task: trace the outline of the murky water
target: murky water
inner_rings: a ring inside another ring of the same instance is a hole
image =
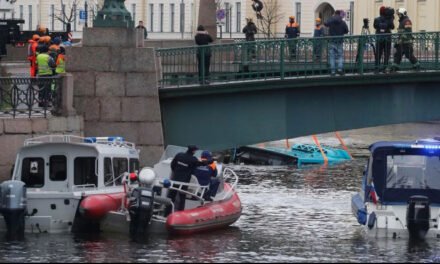
[[[389,239],[379,240],[367,238],[351,213],[350,198],[360,185],[361,177],[366,158],[362,157],[350,162],[325,169],[315,166],[302,169],[282,167],[246,167],[234,166],[241,179],[238,191],[243,204],[243,215],[231,228],[189,237],[170,237],[166,235],[149,237],[142,241],[132,241],[125,235],[75,235],[71,234],[59,235],[28,235],[23,242],[10,242],[0,239],[0,262],[184,262],[367,262],[431,262],[440,260],[440,240],[432,240],[416,243],[405,240],[395,240]]]

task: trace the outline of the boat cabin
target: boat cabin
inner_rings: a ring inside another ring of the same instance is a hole
[[[388,205],[406,204],[412,196],[422,195],[428,197],[431,204],[440,204],[440,141],[432,140],[420,140],[411,142],[379,142],[370,146],[371,155],[368,164],[363,182],[364,200],[368,202],[372,201],[371,191],[374,190],[377,197],[381,204]]]
[[[124,172],[132,172],[139,171],[139,152],[132,143],[126,142],[120,137],[92,138],[85,138],[73,136],[45,136],[26,140],[24,146],[17,155],[15,166],[13,173],[13,180],[19,180],[24,182],[27,188],[38,189],[44,191],[73,191],[83,189],[102,189],[100,188],[122,185],[121,176]]]

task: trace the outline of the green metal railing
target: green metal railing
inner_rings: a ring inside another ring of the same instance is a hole
[[[415,56],[419,61],[421,71],[435,71],[440,70],[439,58],[440,40],[440,32],[422,32],[424,33],[400,34],[357,36],[313,38],[281,39],[206,46],[202,47],[198,46],[168,49],[158,49],[157,53],[161,66],[161,76],[160,83],[162,88],[204,84],[208,81],[212,83],[222,83],[253,80],[269,80],[290,78],[294,77],[313,78],[329,74],[329,46],[336,41],[342,41],[344,49],[344,71],[348,74],[358,74],[375,73],[377,69],[384,70],[383,56],[379,68],[375,67],[375,54],[379,43],[391,42],[391,50],[389,66],[394,62],[394,56],[397,46],[405,36],[409,37]],[[399,67],[399,71],[409,71],[414,70],[412,64],[404,56]],[[203,64],[209,60],[209,71],[204,67],[199,67],[198,59]]]

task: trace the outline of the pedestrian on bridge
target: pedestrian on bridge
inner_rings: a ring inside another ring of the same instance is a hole
[[[286,26],[285,32],[285,36],[288,40],[289,51],[290,53],[290,58],[291,60],[295,60],[297,56],[297,43],[295,39],[299,37],[300,35],[300,26],[299,24],[295,22],[295,16],[290,16],[289,18],[289,22]]]
[[[30,62],[30,73],[31,77],[36,77],[37,69],[36,61],[37,53],[37,48],[40,37],[38,34],[34,34],[31,40],[29,40],[28,51],[28,59]]]
[[[247,43],[248,42],[254,42],[255,40],[255,35],[257,32],[257,28],[255,24],[252,19],[253,18],[246,18],[247,22],[247,25],[243,28],[243,32],[245,35]],[[249,57],[250,55],[254,61],[255,58],[256,60],[256,55],[255,44],[253,43],[249,43],[245,46],[247,51],[246,54],[248,59]]]
[[[335,76],[337,72],[340,76],[344,75],[344,51],[343,47],[344,41],[343,36],[349,32],[348,27],[346,23],[342,18],[340,10],[337,10],[333,16],[329,20],[325,22],[325,26],[329,27],[329,34],[332,38],[329,42],[329,48],[330,66],[331,76]],[[336,72],[336,62],[338,68]]]
[[[211,50],[209,44],[213,42],[212,38],[206,30],[205,32],[205,27],[202,25],[198,25],[197,32],[195,37],[195,41],[198,46],[197,51],[198,70],[199,78],[199,84],[209,84],[210,68],[211,54]]]
[[[398,41],[395,45],[396,51],[394,55],[394,62],[392,66],[392,70],[396,72],[398,70],[404,54],[408,60],[412,63],[415,70],[420,70],[420,65],[417,59],[414,55],[413,41],[412,30],[412,22],[408,16],[406,8],[398,8],[397,14],[399,17],[399,22],[398,33],[400,33]]]
[[[325,36],[324,28],[322,24],[322,20],[319,18],[318,17],[315,21],[315,26],[314,33],[313,37],[318,39],[314,39],[313,44],[313,50],[314,58],[315,62],[319,62],[321,61],[322,49],[322,45],[323,39],[319,39],[321,38]]]

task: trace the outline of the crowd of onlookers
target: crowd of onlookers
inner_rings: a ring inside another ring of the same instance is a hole
[[[374,45],[375,65],[375,73],[383,72],[388,73],[399,70],[403,56],[409,59],[415,70],[420,70],[420,65],[414,54],[412,30],[412,22],[409,17],[405,8],[400,8],[396,11],[393,8],[382,6],[379,11],[380,15],[374,20],[374,27],[376,36]],[[338,9],[332,17],[323,22],[320,17],[315,20],[315,25],[313,37],[317,38],[313,43],[313,60],[320,63],[324,47],[322,37],[327,37],[328,49],[329,71],[331,76],[340,75],[344,75],[344,41],[343,36],[349,33],[348,27],[343,18],[344,12]],[[200,83],[209,83],[209,72],[211,56],[211,52],[208,46],[213,40],[206,30],[201,24],[198,28],[195,38],[196,44],[200,46],[197,53],[199,76]],[[292,60],[297,60],[297,42],[292,40],[299,38],[301,33],[300,26],[295,20],[295,16],[290,16],[285,29],[285,38],[287,39],[288,53],[287,59]],[[247,42],[251,42],[256,41],[255,37],[258,32],[258,28],[251,18],[247,18],[247,23],[243,30]],[[250,43],[246,45],[246,57],[251,60],[257,59],[256,46]],[[391,32],[395,29],[394,18],[396,13],[399,19],[397,33],[401,33],[396,42],[392,43],[392,39]],[[395,49],[394,62],[390,66],[391,49],[393,43]],[[257,19],[264,19],[261,14],[257,12]],[[365,28],[365,21],[368,25],[368,19],[364,19],[364,26]]]

